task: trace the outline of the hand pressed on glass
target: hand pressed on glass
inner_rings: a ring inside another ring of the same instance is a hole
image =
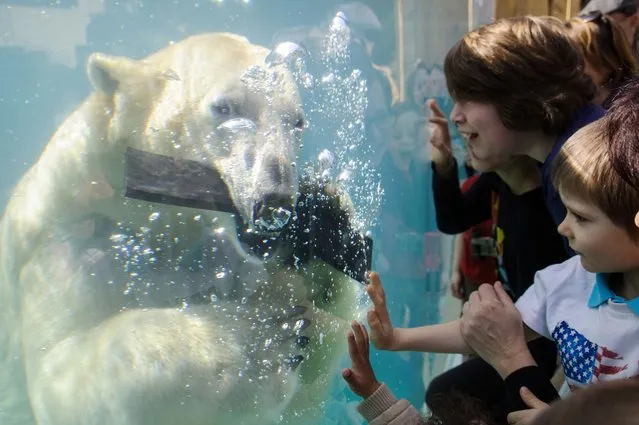
[[[364,398],[370,397],[381,385],[376,379],[369,357],[369,337],[366,329],[364,325],[355,321],[352,324],[352,330],[348,335],[348,346],[351,363],[351,367],[342,370],[342,376],[354,393]]]

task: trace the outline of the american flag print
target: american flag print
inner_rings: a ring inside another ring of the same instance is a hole
[[[558,347],[564,370],[565,376],[569,379],[584,385],[613,377],[628,368],[628,363],[624,361],[623,357],[604,346],[597,345],[569,326],[566,322],[562,321],[555,328],[552,335]]]

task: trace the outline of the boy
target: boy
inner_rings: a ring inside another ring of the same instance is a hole
[[[490,171],[491,161],[500,156],[526,155],[541,163],[542,188],[546,205],[556,225],[565,217],[565,209],[550,182],[550,167],[561,145],[578,129],[603,116],[604,110],[591,103],[597,89],[590,78],[584,74],[584,60],[566,34],[562,20],[550,17],[523,16],[503,19],[469,32],[449,50],[445,59],[444,68],[448,89],[456,103],[450,117],[466,141],[474,168],[481,172]],[[452,174],[455,167],[453,158],[446,146],[433,145],[433,161],[436,173],[442,179]],[[432,117],[430,121],[436,123],[442,117]]]
[[[635,341],[639,340],[639,229],[635,223],[639,206],[639,193],[621,178],[612,168],[604,130],[606,123],[604,118],[579,131],[563,146],[553,164],[552,181],[568,211],[558,229],[578,255],[561,264],[549,267],[537,273],[534,283],[517,302],[516,306],[527,329],[528,340],[541,336],[554,340],[559,350],[568,383],[573,390],[595,382],[639,376],[639,349]],[[378,348],[398,351],[407,350],[435,352],[470,352],[469,347],[462,337],[460,326],[464,326],[464,318],[444,324],[410,329],[394,329],[388,318],[381,281],[373,274],[368,290],[374,305],[368,316],[373,341]],[[500,285],[496,283],[497,300],[492,301],[509,307],[513,303]],[[481,300],[483,291],[481,287],[464,307],[465,312],[473,308],[473,303]],[[639,121],[625,124],[639,129]],[[525,345],[511,348],[526,350]]]

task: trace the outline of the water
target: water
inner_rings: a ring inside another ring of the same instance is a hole
[[[465,30],[468,1],[451,1],[447,12],[420,0],[404,0],[401,12],[392,1],[369,1],[356,5],[337,1],[287,0],[14,0],[0,4],[0,117],[2,136],[0,163],[0,202],[8,205],[1,239],[0,306],[5,313],[0,324],[0,423],[91,424],[90,415],[121,425],[141,423],[131,418],[146,412],[144,423],[198,423],[203,417],[226,423],[361,424],[355,408],[360,399],[351,393],[338,373],[349,364],[344,339],[351,319],[361,318],[368,305],[362,286],[343,272],[356,272],[364,260],[363,234],[373,239],[373,268],[382,274],[394,325],[413,326],[441,321],[440,305],[450,259],[450,240],[435,230],[427,157],[416,140],[412,179],[405,178],[394,163],[391,88],[409,75],[418,57],[433,65],[427,85],[446,109],[451,107],[439,72],[444,52],[435,26],[447,21],[444,44],[452,44]],[[426,382],[442,368],[433,356],[373,351],[370,356],[376,373],[397,395],[420,407]],[[202,32],[232,32],[269,49],[244,65],[219,39],[211,39],[169,65],[132,62]],[[109,101],[96,107],[90,119],[65,120],[96,87]],[[132,174],[127,148],[150,153]],[[39,157],[38,173],[14,195],[14,187]],[[57,146],[41,157],[48,140],[64,124]],[[25,388],[45,402],[32,412]],[[431,19],[431,42],[419,20]],[[395,84],[389,84],[379,66],[391,71]],[[404,31],[401,55],[397,47],[397,31]],[[86,65],[94,51],[111,56],[95,57]],[[136,181],[135,194],[124,187]],[[308,262],[315,255],[326,261]]]

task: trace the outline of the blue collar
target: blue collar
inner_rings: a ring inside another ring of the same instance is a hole
[[[635,314],[639,316],[639,296],[633,299],[628,301],[621,297],[614,294],[610,289],[607,283],[610,275],[606,274],[598,274],[596,276],[594,286],[587,305],[591,308],[596,308],[609,300],[619,303],[625,303]]]

